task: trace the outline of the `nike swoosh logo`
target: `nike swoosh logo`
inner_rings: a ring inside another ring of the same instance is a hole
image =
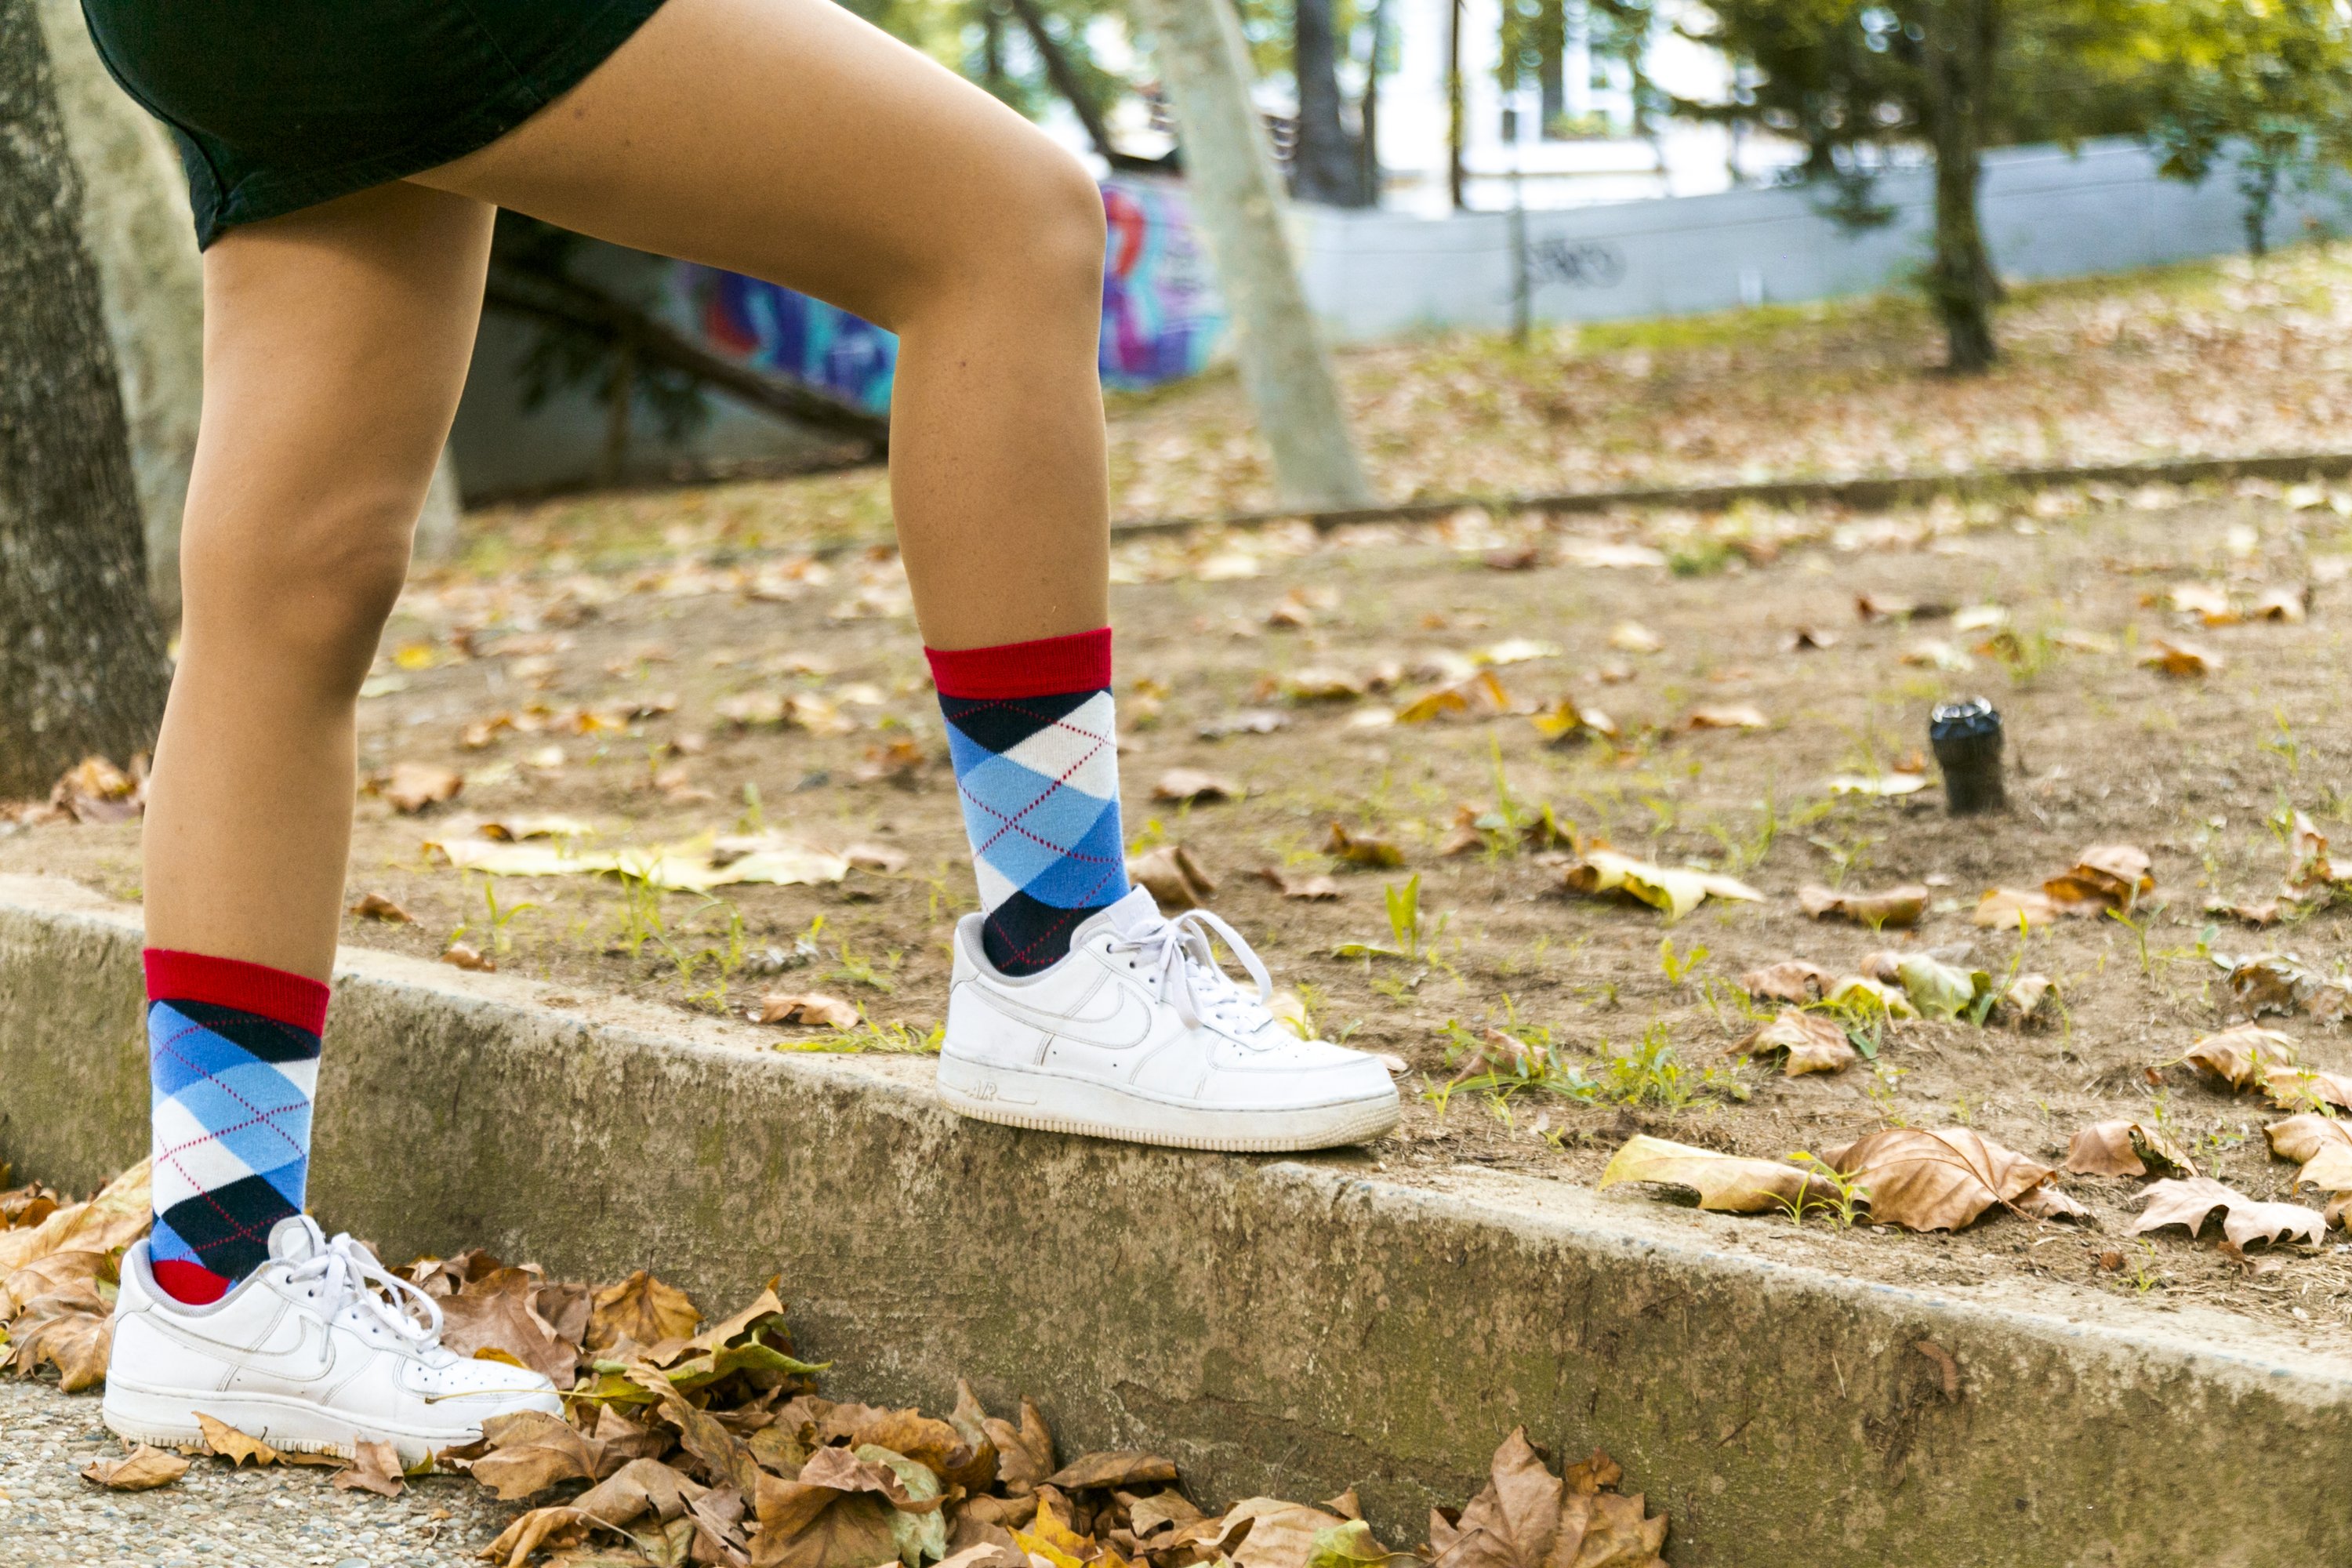
[[[243,1373],[301,1383],[312,1382],[326,1375],[331,1365],[331,1331],[315,1319],[304,1318],[299,1321],[299,1340],[295,1347],[285,1351],[262,1351],[233,1346],[173,1324],[170,1335],[232,1363]]]
[[[1112,980],[1108,984],[1118,999],[1118,1005],[1107,1019],[1083,1019],[1027,1007],[992,987],[983,986],[981,994],[992,1007],[1020,1023],[1076,1044],[1108,1050],[1129,1050],[1144,1042],[1150,1034],[1152,1018],[1150,1005],[1126,986]]]

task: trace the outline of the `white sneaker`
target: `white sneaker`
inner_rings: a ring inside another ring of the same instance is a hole
[[[357,1440],[392,1442],[405,1467],[420,1464],[434,1451],[473,1442],[488,1417],[529,1409],[562,1415],[562,1400],[546,1376],[500,1363],[461,1358],[439,1345],[440,1309],[423,1290],[386,1271],[365,1247],[341,1234],[330,1240],[308,1215],[294,1215],[272,1228],[269,1262],[215,1303],[189,1307],[166,1296],[154,1282],[144,1240],[124,1256],[102,1411],[103,1423],[126,1442],[182,1447],[200,1443],[199,1412],[281,1450],[352,1456]]]
[[[1017,1126],[1182,1147],[1246,1152],[1302,1150],[1367,1142],[1392,1129],[1401,1113],[1391,1075],[1376,1058],[1325,1042],[1297,1038],[1265,1009],[1272,989],[1264,964],[1226,922],[1202,910],[1164,920],[1148,890],[1137,888],[1076,929],[1067,956],[1045,971],[1017,978],[1001,974],[983,954],[981,914],[966,916],[957,928],[952,987],[937,1080],[943,1100],[964,1116]],[[1214,962],[1212,932],[1240,960],[1258,986],[1255,999],[1240,990]]]

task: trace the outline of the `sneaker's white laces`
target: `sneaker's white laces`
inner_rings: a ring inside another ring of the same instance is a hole
[[[313,1254],[308,1260],[289,1266],[289,1279],[299,1284],[318,1283],[331,1319],[351,1310],[424,1350],[437,1344],[444,1320],[438,1305],[423,1289],[386,1269],[363,1245],[343,1233],[328,1239],[314,1223],[302,1216],[312,1232]]]
[[[1225,921],[1208,910],[1196,909],[1170,919],[1155,916],[1113,937],[1113,951],[1140,952],[1146,966],[1157,971],[1160,995],[1173,1001],[1187,1026],[1197,1026],[1205,1019],[1250,1034],[1269,1018],[1264,1009],[1273,994],[1269,973],[1250,945]],[[1255,1005],[1244,995],[1216,962],[1212,942],[1213,934],[1239,960],[1258,987]]]

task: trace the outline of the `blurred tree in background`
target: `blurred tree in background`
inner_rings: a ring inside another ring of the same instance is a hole
[[[2166,68],[2152,132],[2167,174],[2195,183],[2229,160],[2241,195],[2248,250],[2257,258],[2266,253],[2271,216],[2283,189],[2311,189],[2328,174],[2352,166],[2352,24],[2334,0],[2173,0],[2163,9],[2161,42]]]
[[[1734,102],[1718,105],[1677,101],[1675,111],[1701,120],[1744,121],[1800,142],[1806,152],[1802,173],[1834,186],[1833,212],[1851,224],[1868,225],[1890,216],[1872,200],[1872,182],[1899,149],[1926,151],[1935,172],[1935,246],[1919,279],[1946,332],[1948,369],[1957,374],[1980,374],[1996,357],[1991,315],[2002,290],[1983,242],[1978,203],[1982,152],[1990,147],[2147,132],[2162,76],[2161,15],[2169,0],[1712,0],[1708,16],[1687,32],[1748,68],[1748,83]]]

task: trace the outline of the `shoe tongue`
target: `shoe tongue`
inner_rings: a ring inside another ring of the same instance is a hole
[[[1135,886],[1118,900],[1093,919],[1106,922],[1122,936],[1130,934],[1147,923],[1160,920],[1161,916],[1151,892],[1140,886]]]
[[[305,1215],[295,1215],[279,1221],[271,1230],[268,1239],[268,1254],[273,1260],[297,1265],[309,1261],[326,1251],[326,1238],[316,1222]]]

